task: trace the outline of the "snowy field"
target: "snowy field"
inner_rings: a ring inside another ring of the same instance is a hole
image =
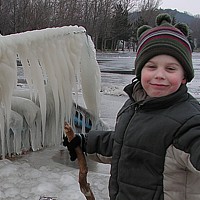
[[[10,160],[5,159],[0,161],[0,200],[37,200],[41,199],[52,200],[54,199],[59,200],[80,200],[85,199],[79,189],[79,186],[77,181],[78,177],[78,167],[76,162],[70,162],[66,149],[60,146],[58,147],[49,148],[36,152],[32,152],[14,159]],[[110,128],[114,128],[115,117],[117,112],[127,98],[123,91],[123,87],[131,81],[134,76],[132,75],[127,75],[107,73],[102,73],[101,78],[102,78],[101,99],[101,118],[108,124]],[[108,200],[108,190],[107,188],[108,184],[110,165],[98,164],[92,161],[88,161],[89,172],[88,177],[88,182],[90,182],[92,189],[97,200]],[[132,70],[135,54],[131,52],[126,53],[112,54],[98,54],[96,58],[101,59],[100,68],[105,70],[111,70],[115,67],[119,70]],[[195,77],[193,81],[188,84],[189,90],[193,95],[200,99],[200,53],[193,53],[193,60],[195,72]],[[52,198],[41,198],[46,196]]]

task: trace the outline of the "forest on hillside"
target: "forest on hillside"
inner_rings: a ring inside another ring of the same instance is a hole
[[[87,32],[92,38],[97,49],[104,50],[114,50],[119,46],[119,42],[126,42],[126,44],[132,44],[136,42],[136,31],[139,26],[146,24],[154,26],[155,18],[159,12],[169,12],[175,22],[181,21],[187,23],[190,27],[192,40],[194,43],[196,49],[200,47],[200,16],[192,16],[187,13],[181,13],[176,10],[161,10],[159,7],[163,0],[8,0],[0,0],[0,32],[2,35],[6,35],[18,33],[26,31],[37,30],[47,28],[74,25],[82,26],[86,28]]]

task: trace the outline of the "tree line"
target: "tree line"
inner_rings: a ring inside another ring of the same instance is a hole
[[[28,31],[54,27],[74,25],[82,26],[86,28],[87,32],[92,38],[97,49],[103,50],[107,49],[114,50],[119,46],[119,41],[127,41],[127,43],[136,41],[136,31],[138,27],[144,24],[154,25],[155,17],[159,12],[159,6],[162,0],[0,0],[0,31],[1,35],[5,35]],[[194,34],[198,35],[196,32]]]

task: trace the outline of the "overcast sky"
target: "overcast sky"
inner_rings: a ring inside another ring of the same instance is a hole
[[[160,7],[164,9],[168,8],[172,9],[176,9],[181,12],[184,12],[185,11],[193,15],[200,14],[200,0],[189,0],[191,1],[187,0],[162,0],[162,2],[160,6]]]

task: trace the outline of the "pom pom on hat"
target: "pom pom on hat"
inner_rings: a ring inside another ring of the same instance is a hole
[[[141,26],[139,29],[138,27],[137,34],[137,38],[139,38],[143,33],[152,28],[153,27],[146,25]]]
[[[159,14],[156,18],[156,24],[157,26],[166,25],[166,24],[171,25],[172,21],[172,20],[169,14],[165,13],[161,13],[163,14]]]
[[[170,15],[165,13],[166,14],[161,14],[157,16],[156,21],[156,27],[152,28],[150,26],[144,25],[138,29],[137,33],[138,39],[137,53],[135,61],[135,66],[136,76],[140,81],[141,75],[141,71],[145,63],[153,57],[159,55],[164,54],[172,56],[177,59],[183,68],[184,69],[187,82],[189,82],[193,79],[194,75],[194,71],[192,61],[192,53],[191,49],[190,44],[187,38],[189,34],[189,29],[187,25],[182,23],[179,23],[174,26],[172,25],[172,21]]]
[[[184,23],[178,23],[174,26],[178,29],[187,37],[189,36],[189,27]]]

